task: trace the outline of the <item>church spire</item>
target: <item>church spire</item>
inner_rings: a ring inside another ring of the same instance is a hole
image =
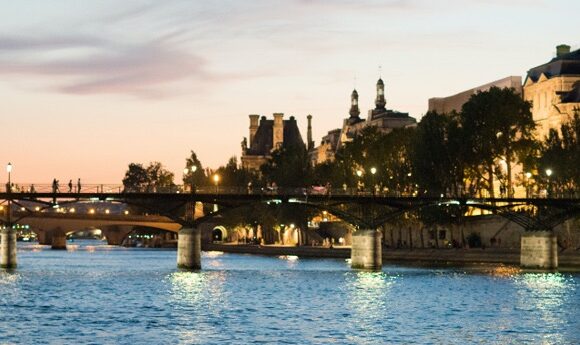
[[[355,88],[352,92],[351,97],[351,107],[349,113],[351,118],[358,118],[360,113],[359,107],[358,104],[358,93]]]
[[[383,81],[380,77],[377,82],[376,87],[377,92],[375,101],[376,109],[385,109],[386,103],[384,92],[384,85]]]

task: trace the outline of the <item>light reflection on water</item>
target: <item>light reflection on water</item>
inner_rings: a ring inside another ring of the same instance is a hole
[[[0,343],[149,344],[283,343],[290,344],[345,344],[428,343],[457,344],[474,343],[497,344],[523,343],[568,344],[580,343],[579,276],[567,274],[539,274],[523,273],[517,268],[500,265],[461,269],[385,266],[382,272],[352,271],[344,260],[285,257],[268,257],[209,252],[202,255],[203,270],[198,272],[179,271],[175,267],[175,251],[116,248],[90,243],[77,243],[75,251],[52,251],[46,246],[29,247],[19,252],[19,268],[12,272],[0,271]]]

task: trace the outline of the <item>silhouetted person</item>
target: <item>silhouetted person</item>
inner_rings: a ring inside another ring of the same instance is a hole
[[[55,179],[57,178],[53,179],[52,188],[53,193],[55,193],[59,192],[59,183],[57,179]]]
[[[71,178],[69,181],[68,188],[69,186],[69,191],[67,192],[72,193],[73,183]]]
[[[34,184],[31,184],[30,191],[30,193],[36,193],[35,187]]]
[[[81,180],[82,179],[78,178],[77,185],[77,193],[80,193],[81,191]]]

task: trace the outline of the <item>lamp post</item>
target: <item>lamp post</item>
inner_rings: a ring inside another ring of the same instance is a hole
[[[526,198],[529,198],[529,189],[530,179],[532,176],[531,172],[526,172],[525,175],[526,179],[525,182],[526,194]]]
[[[219,190],[219,184],[220,176],[217,174],[216,173],[213,177],[214,183],[215,181],[216,189],[216,194],[218,194]]]
[[[7,193],[11,194],[11,174],[13,167],[11,163],[9,162],[6,167],[6,170],[8,174]],[[11,197],[8,198],[7,207],[7,224],[9,228],[10,230],[12,225],[11,222]]]
[[[373,166],[370,170],[370,171],[372,175],[372,185],[373,197],[376,193],[375,178],[375,173],[376,175],[377,169],[374,167]]]
[[[550,197],[551,195],[551,185],[550,178],[553,172],[550,168],[549,168],[545,170],[545,172],[548,178],[547,191],[547,197]]]
[[[8,175],[8,181],[6,191],[8,193],[12,192],[11,191],[11,178],[12,164],[9,162],[6,167],[6,168]]]
[[[195,180],[194,174],[197,170],[197,165],[193,165],[189,168],[185,167],[183,171],[184,177],[183,175],[184,185],[184,191],[186,190],[187,176],[191,171],[190,182],[190,191],[191,193],[195,193]]]

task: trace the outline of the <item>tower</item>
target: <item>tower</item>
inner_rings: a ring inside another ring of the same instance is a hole
[[[376,88],[376,93],[377,91],[375,102],[376,108],[374,109],[379,110],[384,110],[386,105],[385,95],[384,84],[382,79],[381,78],[377,81]]]
[[[272,137],[273,137],[273,144],[272,148],[273,150],[277,149],[281,147],[284,141],[284,122],[283,118],[284,114],[282,113],[274,113],[273,133]]]
[[[254,114],[250,114],[252,115],[249,115],[250,121],[250,125],[249,129],[250,133],[249,140],[249,148],[253,144],[255,136],[259,126],[259,115]]]
[[[360,114],[360,112],[358,104],[358,93],[355,88],[352,92],[351,97],[351,107],[349,112],[351,120],[352,119],[358,119]]]
[[[310,150],[313,148],[314,148],[314,143],[312,139],[312,127],[311,125],[312,115],[309,114],[307,117],[307,149]]]

